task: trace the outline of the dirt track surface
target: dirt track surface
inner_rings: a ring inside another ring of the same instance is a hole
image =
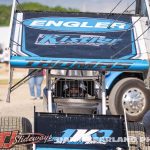
[[[36,111],[42,112],[43,110],[43,100],[31,100],[30,97],[28,83],[26,83],[21,86],[12,92],[11,97],[10,103],[7,103],[6,100],[8,89],[8,84],[5,83],[8,83],[9,75],[8,69],[6,68],[4,64],[0,64],[0,116],[18,116],[28,118],[33,125],[33,120],[34,106],[36,107]],[[20,79],[26,75],[28,70],[16,69],[15,68],[14,75],[14,80],[17,79],[17,80]],[[43,83],[42,88],[44,88],[45,84]]]
[[[36,110],[40,112],[43,111],[43,100],[31,100],[30,97],[29,93],[28,84],[26,84],[22,86],[14,91],[11,95],[11,99],[10,103],[7,103],[6,100],[7,95],[8,85],[0,85],[0,116],[19,116],[28,118],[33,125],[33,119],[34,105],[36,108]]]

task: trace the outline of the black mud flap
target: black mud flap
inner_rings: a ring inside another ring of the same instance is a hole
[[[63,114],[59,114],[41,113],[37,113],[36,111],[35,116],[35,133],[41,133],[47,135],[51,135],[49,139],[46,143],[41,142],[41,143],[36,144],[37,149],[40,150],[40,148],[43,150],[43,148],[47,149],[51,148],[58,149],[78,149],[83,150],[81,149],[100,150],[113,150],[117,148],[128,149],[128,144],[126,139],[127,139],[125,130],[124,119],[122,116],[113,116],[91,115],[85,115]]]

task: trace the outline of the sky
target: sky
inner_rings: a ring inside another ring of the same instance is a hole
[[[57,5],[62,6],[68,8],[74,8],[78,9],[82,11],[86,11],[99,12],[110,12],[120,0],[17,0],[21,3],[26,2],[36,2],[44,4],[42,5],[47,5],[52,7],[59,6]],[[122,1],[118,8],[117,6],[116,12],[121,12],[127,8],[134,0],[122,0]],[[0,0],[0,4],[11,5],[13,0]],[[128,10],[133,10],[133,7],[132,7]]]

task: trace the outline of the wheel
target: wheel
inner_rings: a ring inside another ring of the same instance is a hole
[[[0,117],[0,132],[7,131],[12,131],[17,130],[21,133],[31,133],[32,131],[32,127],[30,121],[28,119],[21,117],[11,117],[5,116],[7,117]],[[17,145],[15,146],[9,150],[31,150],[31,145]]]
[[[148,146],[146,146],[146,141],[144,140],[145,138],[145,131],[142,123],[138,122],[128,122],[128,130],[129,140],[130,150],[148,150]]]
[[[150,95],[148,90],[145,87],[144,83],[140,79],[134,78],[126,78],[121,80],[113,87],[113,88],[109,96],[109,107],[111,114],[116,115],[122,115],[124,111],[123,112],[123,108],[125,109],[127,116],[128,120],[131,121],[137,121],[141,120],[144,115],[149,108],[150,104],[149,95]]]

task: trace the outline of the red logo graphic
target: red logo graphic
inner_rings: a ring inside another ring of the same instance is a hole
[[[46,143],[51,137],[50,135],[46,135],[38,133],[30,133],[22,134],[18,132],[20,131],[8,131],[4,132],[0,132],[0,149],[9,149],[16,145],[25,144],[25,145],[30,144],[41,142]]]

